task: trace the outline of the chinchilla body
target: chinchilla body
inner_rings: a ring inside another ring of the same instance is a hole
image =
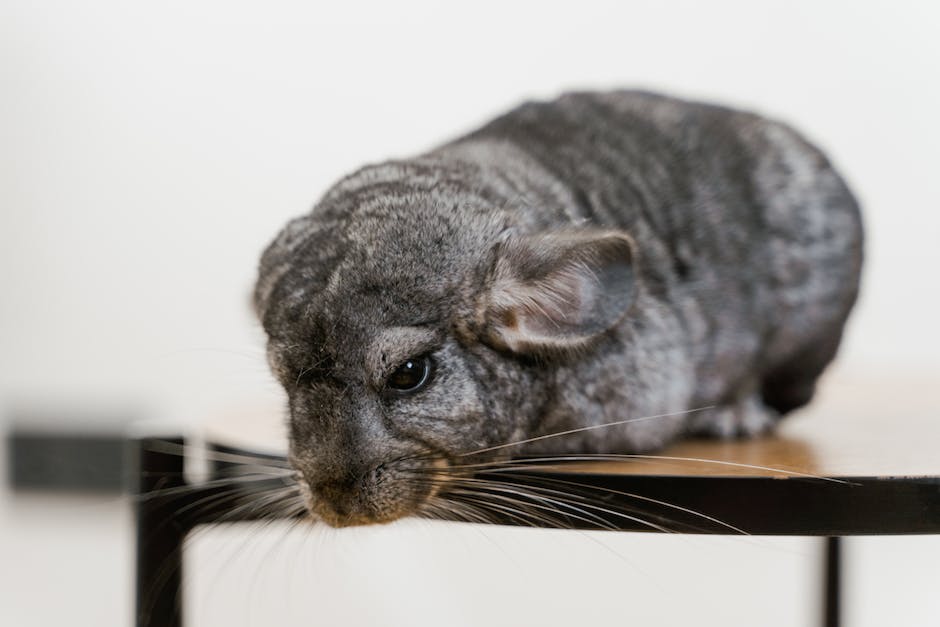
[[[571,93],[551,102],[527,103],[466,136],[419,157],[368,166],[336,183],[309,214],[291,221],[263,255],[256,292],[256,306],[269,339],[269,362],[289,396],[291,461],[299,473],[312,513],[335,525],[384,521],[420,511],[446,490],[447,481],[414,481],[421,473],[509,455],[648,452],[683,434],[746,435],[766,429],[781,415],[810,401],[817,378],[833,357],[857,294],[862,255],[862,229],[857,203],[823,154],[785,125],[748,113],[641,92]]]

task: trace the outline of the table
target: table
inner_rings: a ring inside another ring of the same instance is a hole
[[[518,470],[487,476],[508,485],[540,489],[564,487],[574,498],[570,507],[540,508],[539,515],[525,521],[511,511],[492,510],[488,521],[498,524],[531,524],[574,528],[692,533],[825,536],[826,600],[822,625],[837,627],[840,619],[840,537],[854,534],[940,534],[940,382],[910,377],[887,380],[836,376],[823,382],[819,396],[809,408],[783,421],[775,434],[747,441],[691,440],[675,444],[657,455],[584,463],[523,464]],[[138,627],[177,627],[181,625],[182,545],[187,533],[199,525],[255,519],[252,510],[238,511],[224,495],[236,491],[246,499],[280,479],[239,483],[236,465],[225,461],[248,455],[283,463],[287,440],[277,411],[247,411],[226,415],[224,422],[207,425],[205,443],[215,461],[207,480],[189,484],[183,473],[185,458],[197,453],[175,434],[143,437],[135,442],[138,469],[137,502],[138,538]],[[633,515],[641,505],[642,517]],[[603,504],[586,508],[581,503]]]

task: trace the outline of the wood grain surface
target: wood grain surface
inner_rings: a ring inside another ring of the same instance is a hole
[[[653,455],[617,461],[567,463],[558,465],[563,471],[659,476],[722,476],[791,477],[798,475],[833,477],[940,477],[940,377],[852,376],[834,373],[823,379],[816,398],[810,406],[784,419],[773,434],[754,439],[729,441],[697,439],[679,442]],[[206,440],[225,446],[270,454],[285,454],[286,434],[282,410],[266,408],[227,413],[206,425]]]

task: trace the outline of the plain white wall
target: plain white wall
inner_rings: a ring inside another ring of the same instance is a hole
[[[0,404],[29,400],[138,404],[157,417],[191,424],[239,405],[279,399],[262,359],[262,339],[246,305],[257,256],[286,218],[304,212],[334,179],[364,162],[416,153],[468,129],[525,98],[550,96],[564,89],[641,86],[748,107],[788,120],[822,145],[841,168],[864,204],[869,240],[864,292],[841,358],[844,369],[939,375],[937,270],[940,265],[940,192],[936,172],[940,155],[938,5],[930,2],[581,2],[559,6],[537,3],[304,3],[53,1],[2,0],[0,12]],[[684,553],[676,549],[661,558],[679,569]],[[794,595],[804,584],[783,582],[782,596]]]
[[[865,290],[843,356],[848,364],[881,369],[937,367],[940,192],[934,180],[940,149],[936,4],[780,2],[589,2],[559,7],[540,4],[320,4],[173,2],[145,5],[117,2],[7,2],[0,5],[3,93],[0,102],[0,286],[0,396],[43,394],[137,398],[185,421],[260,392],[276,395],[259,357],[261,342],[246,304],[259,251],[288,217],[304,212],[335,178],[363,163],[420,151],[470,128],[523,99],[577,87],[643,86],[755,108],[790,121],[824,146],[846,174],[865,206],[869,237]]]

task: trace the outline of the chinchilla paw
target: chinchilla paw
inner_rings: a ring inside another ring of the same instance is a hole
[[[771,408],[766,407],[756,395],[750,395],[730,405],[724,405],[701,411],[695,414],[690,425],[690,431],[695,434],[727,439],[752,436],[766,432],[775,425],[779,418],[779,413]]]

